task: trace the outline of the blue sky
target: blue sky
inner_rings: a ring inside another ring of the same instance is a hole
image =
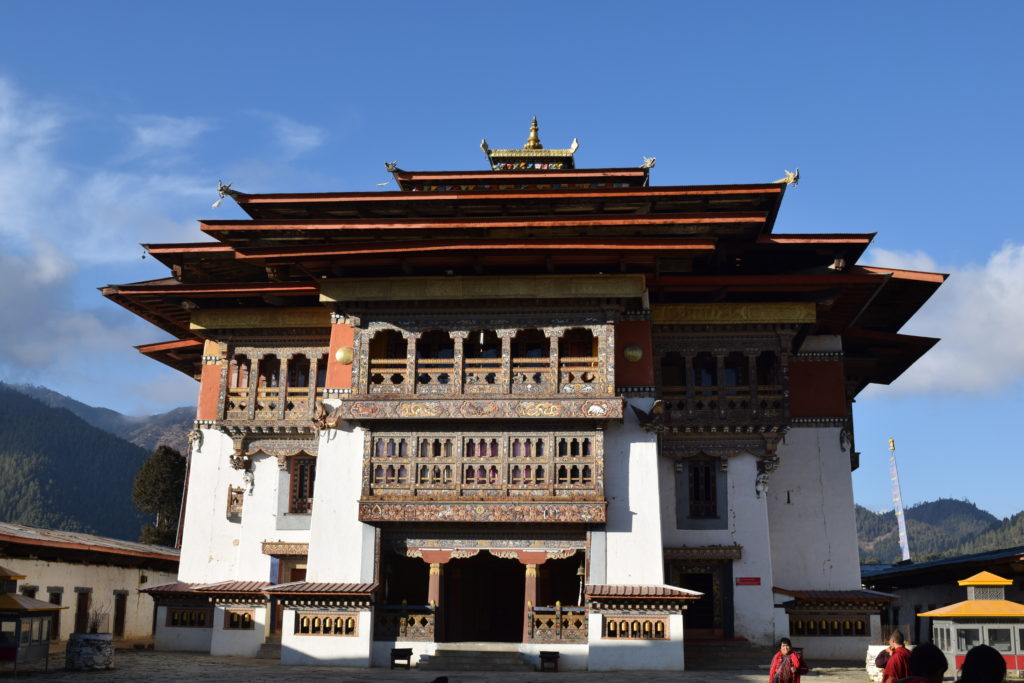
[[[963,496],[1002,517],[1023,508],[1016,427],[1024,407],[1024,305],[1024,220],[1016,202],[1022,193],[1024,45],[1018,34],[1024,15],[1021,2],[695,3],[492,3],[188,2],[166,3],[13,1],[4,3],[0,65],[0,379],[43,384],[87,402],[129,413],[153,412],[194,401],[195,383],[137,354],[130,346],[167,337],[98,296],[97,286],[164,276],[165,270],[141,256],[140,242],[199,240],[195,219],[241,216],[232,203],[211,209],[218,178],[248,192],[372,190],[387,178],[381,162],[397,159],[405,169],[442,170],[484,167],[480,138],[496,146],[521,146],[532,114],[539,116],[543,144],[558,148],[579,137],[578,164],[591,167],[639,165],[644,155],[658,157],[651,182],[664,185],[770,181],[799,165],[802,183],[787,195],[776,232],[879,232],[863,263],[948,271],[951,280],[904,331],[944,338],[930,355],[891,387],[871,388],[856,403],[857,448],[864,454],[854,478],[856,500],[876,510],[889,506],[886,440],[896,437],[906,502]]]

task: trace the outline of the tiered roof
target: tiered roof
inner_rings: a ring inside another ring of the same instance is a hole
[[[303,307],[321,305],[320,284],[337,279],[379,277],[632,273],[644,275],[652,304],[718,302],[814,302],[818,318],[805,332],[843,335],[847,376],[858,390],[870,382],[890,383],[938,340],[898,334],[903,325],[945,279],[944,275],[856,265],[874,234],[779,234],[773,232],[786,183],[650,187],[650,168],[575,169],[576,143],[566,150],[544,150],[533,130],[522,155],[484,147],[492,169],[481,171],[409,172],[389,164],[401,190],[396,192],[262,194],[230,193],[249,219],[200,221],[200,230],[216,241],[143,246],[171,270],[172,278],[102,288],[103,294],[173,335],[177,340],[142,346],[139,351],[195,376],[202,349],[200,332],[189,326],[192,309]],[[531,161],[508,169],[506,157]]]

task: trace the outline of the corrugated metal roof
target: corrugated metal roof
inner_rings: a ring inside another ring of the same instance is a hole
[[[585,593],[589,597],[665,598],[676,599],[697,599],[704,593],[674,586],[664,585],[587,585]]]
[[[67,608],[22,595],[12,594],[0,594],[0,611],[17,612],[30,612],[53,611]]]
[[[237,581],[231,580],[216,583],[197,585],[192,588],[193,592],[214,593],[262,593],[268,587],[272,585],[268,582],[262,581]]]
[[[172,582],[174,583],[161,584],[141,589],[140,592],[152,594],[165,594],[188,593],[192,592],[192,589],[196,584],[181,582]]]
[[[0,580],[22,580],[26,578],[26,576],[4,567],[0,566]]]
[[[64,547],[69,549],[88,550],[96,552],[178,561],[180,553],[178,549],[162,546],[121,540],[75,532],[37,528],[16,524],[0,522],[0,540],[15,543],[48,547]]]
[[[1024,618],[1024,604],[1003,600],[967,600],[923,613],[918,613],[918,617],[945,618]]]
[[[369,594],[376,590],[378,583],[335,583],[299,581],[267,587],[267,592],[296,594],[303,593],[362,595]]]
[[[845,590],[792,590],[775,587],[774,592],[804,600],[860,601],[895,601],[899,596],[878,591],[861,589]]]
[[[1011,560],[1018,557],[1024,557],[1024,546],[1015,546],[1015,547],[945,558],[919,563],[907,562],[881,568],[874,572],[870,565],[862,565],[862,577],[870,582],[897,577],[908,574],[946,567],[954,567],[958,565],[974,565],[985,564],[1001,560]]]

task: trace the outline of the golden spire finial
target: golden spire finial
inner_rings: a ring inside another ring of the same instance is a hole
[[[529,136],[524,148],[525,149],[544,149],[540,141],[538,131],[538,125],[536,116],[533,116]]]

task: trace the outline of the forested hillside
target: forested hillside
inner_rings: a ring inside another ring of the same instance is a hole
[[[187,452],[186,434],[191,430],[195,415],[195,407],[180,407],[164,413],[147,416],[128,416],[106,408],[90,406],[81,402],[44,387],[28,385],[11,385],[14,389],[39,400],[48,406],[67,409],[81,418],[87,423],[125,439],[151,452],[160,444],[168,445],[182,453]]]
[[[0,382],[0,520],[34,526],[88,532],[129,540],[137,539],[142,525],[152,520],[136,509],[131,499],[132,485],[136,473],[149,454],[147,450],[87,423],[69,410],[51,407]]]
[[[1024,544],[1024,512],[1006,520],[1000,520],[970,502],[951,499],[941,499],[908,507],[905,512],[911,558],[917,562],[939,557],[1004,548]],[[895,512],[876,513],[858,505],[856,511],[861,560],[866,563],[891,563],[901,560]]]

